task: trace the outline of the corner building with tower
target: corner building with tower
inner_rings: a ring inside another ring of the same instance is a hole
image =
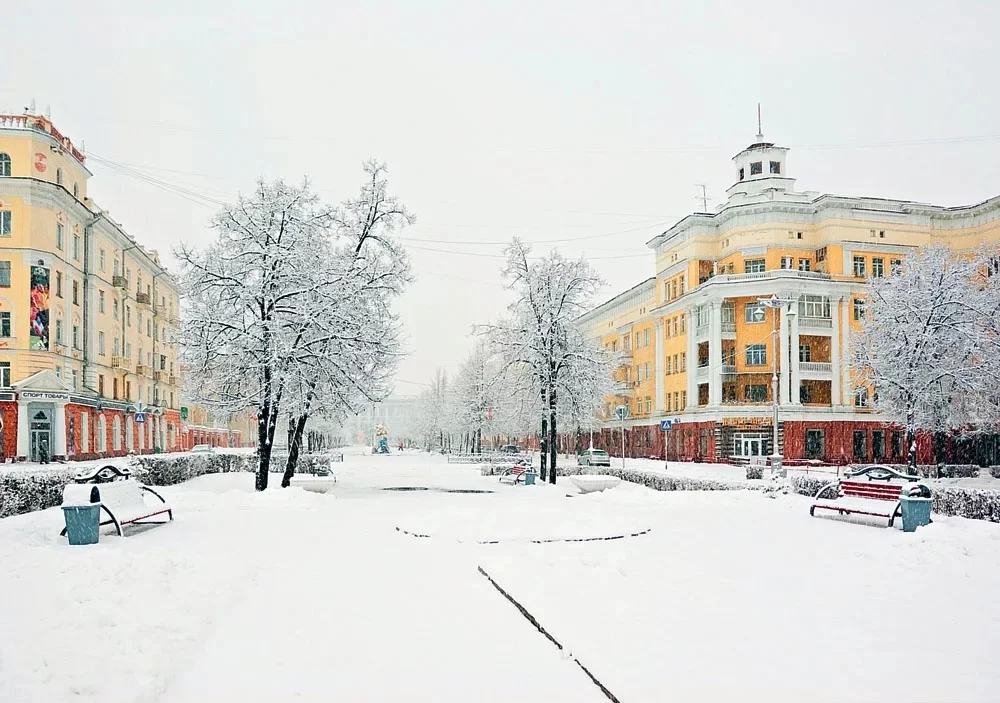
[[[758,137],[734,157],[735,183],[727,189],[727,200],[712,213],[692,213],[647,243],[655,253],[655,275],[593,309],[577,321],[581,328],[618,356],[616,396],[606,399],[600,443],[611,452],[620,454],[622,426],[629,456],[706,461],[740,460],[775,453],[772,375],[776,375],[778,400],[777,451],[788,459],[844,463],[857,461],[906,462],[905,431],[880,419],[871,409],[873,389],[855,383],[849,367],[850,336],[864,313],[867,280],[887,275],[917,248],[943,243],[958,253],[1000,241],[1000,196],[971,206],[949,207],[870,197],[847,197],[797,190],[788,168],[788,149]],[[975,464],[975,457],[953,455],[955,449],[1000,463],[1000,444],[995,436],[981,436],[957,449],[948,441],[952,461]],[[930,437],[918,437],[918,461],[929,464],[934,451]],[[615,419],[615,407],[628,406],[630,418],[623,423]],[[663,418],[672,421],[669,431],[659,429]]]

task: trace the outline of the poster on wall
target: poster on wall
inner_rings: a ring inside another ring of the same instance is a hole
[[[30,314],[29,318],[30,330],[29,347],[33,350],[49,350],[49,269],[38,266],[31,266],[30,299]]]

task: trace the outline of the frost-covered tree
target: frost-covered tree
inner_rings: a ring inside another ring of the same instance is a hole
[[[449,382],[446,374],[442,369],[438,369],[429,386],[418,397],[416,409],[416,425],[415,432],[426,450],[430,451],[435,448],[442,448],[446,447],[445,434],[447,427],[447,409]]]
[[[556,442],[560,392],[569,388],[563,382],[571,370],[595,369],[594,373],[610,373],[610,366],[603,350],[579,331],[574,322],[587,308],[595,294],[603,284],[603,280],[584,259],[570,260],[555,251],[537,260],[530,259],[530,247],[515,239],[506,251],[507,260],[503,272],[507,287],[514,292],[515,299],[508,307],[509,315],[497,323],[482,327],[480,331],[488,341],[490,350],[500,359],[499,373],[501,377],[512,370],[531,382],[542,406],[541,429],[541,478],[554,483],[556,479],[557,447]]]
[[[874,407],[889,420],[906,426],[910,465],[916,470],[916,431],[922,429],[938,431],[981,423],[986,417],[995,416],[997,379],[995,334],[997,302],[993,299],[997,285],[983,276],[986,265],[981,256],[958,256],[946,246],[933,246],[911,253],[889,277],[873,279],[860,331],[851,335],[852,365],[856,381],[875,390]]]

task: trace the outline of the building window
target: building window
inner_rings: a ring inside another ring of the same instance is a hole
[[[739,181],[743,181],[745,178],[745,169],[740,167],[738,175]]]
[[[902,448],[903,444],[902,431],[897,430],[893,430],[891,434],[891,456],[895,457],[899,457],[903,456],[903,452]]]
[[[106,351],[105,346],[105,333],[102,331],[98,331],[98,351],[99,355],[105,355]]]
[[[650,330],[647,328],[644,332],[644,346],[648,347],[650,344]]]
[[[79,235],[74,235],[73,240],[73,255],[74,259],[79,260],[80,258],[80,239]]]
[[[648,395],[645,400],[645,412],[649,415],[652,411],[652,398]]]
[[[99,268],[101,271],[105,271],[106,265],[106,254],[104,249],[99,250]]]
[[[764,306],[759,302],[745,303],[745,323],[760,323],[764,322],[765,316]]]
[[[872,278],[880,278],[884,276],[884,259],[876,257],[872,259]]]
[[[63,335],[62,331],[63,329],[63,325],[62,320],[56,320],[56,342],[62,345],[63,339]]]
[[[74,183],[73,188],[73,194],[74,198],[79,198],[79,191],[78,184]]]
[[[781,256],[781,264],[780,268],[783,270],[788,270],[792,269],[793,265],[793,257],[789,256]]]
[[[685,333],[686,326],[686,322],[685,321],[686,315],[681,315],[679,320],[680,324],[679,330],[681,334]]]
[[[7,338],[11,336],[11,312],[0,312],[0,337]]]
[[[811,362],[811,345],[805,344],[799,344],[799,362]]]
[[[105,293],[102,289],[99,293],[99,313],[105,313]]]
[[[125,343],[125,352],[124,356],[128,359],[132,359],[132,347],[131,343]]]
[[[74,368],[71,373],[72,373],[72,386],[73,390],[78,390],[79,388],[78,375],[78,371]]]
[[[811,270],[811,260],[807,259],[798,259],[798,270],[801,271],[807,271],[807,272]]]
[[[866,262],[864,257],[860,256],[853,256],[853,273],[855,277],[865,277],[866,273]]]
[[[627,335],[623,337],[623,351],[627,351],[631,350],[631,335]]]
[[[672,368],[672,361],[670,356],[665,357],[666,370],[666,374],[669,375],[673,373]]]
[[[810,459],[823,459],[825,455],[825,432],[821,429],[807,429],[805,433],[805,458]]]
[[[745,386],[745,401],[758,403],[767,401],[767,386],[764,384],[749,384]]]
[[[79,325],[73,325],[72,332],[72,345],[74,349],[80,349],[79,329]]]
[[[6,153],[0,153],[0,177],[7,177],[11,176],[11,157]]]
[[[869,395],[868,388],[859,388],[855,390],[854,399],[854,406],[860,408],[869,408]]]
[[[727,300],[722,305],[720,309],[720,316],[722,324],[735,324],[735,305],[731,300]]]
[[[683,372],[687,371],[686,370],[686,352],[680,354],[680,363],[681,365],[680,370]]]
[[[748,366],[763,366],[767,364],[767,360],[766,345],[762,344],[747,345],[745,350],[746,364]]]
[[[902,263],[900,259],[891,259],[890,263],[891,271],[892,275],[898,275],[902,270]]]
[[[113,302],[113,318],[118,321],[119,318],[119,302],[116,298]]]
[[[113,354],[118,357],[120,347],[119,338],[115,337],[113,341]]]
[[[7,388],[11,387],[11,371],[10,362],[0,362],[0,387]]]
[[[872,435],[872,458],[877,461],[885,457],[885,434],[883,430],[873,430]]]
[[[827,296],[809,295],[803,295],[799,301],[799,315],[802,317],[831,319],[831,307],[830,300]]]
[[[11,236],[12,228],[12,212],[10,211],[0,210],[0,236],[7,237]]]
[[[72,285],[72,301],[74,305],[79,305],[79,283],[77,280],[73,280]]]
[[[131,328],[131,310],[130,306],[125,305],[126,321],[126,325]]]
[[[855,460],[864,460],[867,458],[866,443],[866,432],[863,430],[855,430],[853,433],[853,454]]]
[[[878,235],[880,239],[881,238],[885,238],[885,232],[884,230],[880,230]]]
[[[770,174],[780,175],[781,172],[780,163],[779,161],[769,161],[769,170]]]
[[[750,175],[757,175],[762,174],[762,162],[758,161],[750,163]]]
[[[57,168],[56,171],[56,183],[60,185],[63,183],[63,179],[62,172],[61,168]]]
[[[673,409],[671,401],[671,394],[667,392],[666,397],[666,408],[665,408],[668,413],[673,411]]]
[[[865,300],[858,298],[853,298],[853,320],[859,321],[864,318],[865,310]]]
[[[803,237],[803,233],[801,232],[796,232],[796,239],[801,240]]]
[[[744,261],[744,273],[762,273],[766,270],[765,263],[765,259],[752,259]]]
[[[11,261],[0,261],[0,287],[11,287]]]
[[[56,228],[57,241],[56,243],[58,249],[63,250],[64,248],[64,227],[62,223],[57,223]]]

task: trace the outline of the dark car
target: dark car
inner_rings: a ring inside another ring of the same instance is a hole
[[[504,454],[516,454],[520,453],[520,448],[516,445],[504,445],[499,448],[499,453]]]

